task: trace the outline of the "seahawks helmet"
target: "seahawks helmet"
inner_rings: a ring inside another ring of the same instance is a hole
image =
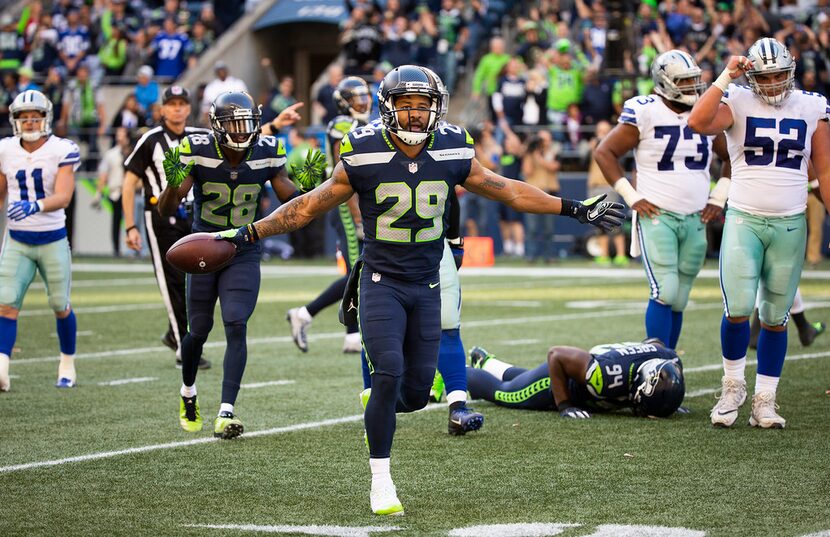
[[[439,123],[445,116],[448,106],[448,94],[443,84],[435,73],[423,67],[412,65],[404,65],[394,69],[385,76],[379,87],[377,95],[381,120],[384,127],[395,134],[400,140],[409,145],[416,145],[425,141],[430,134],[435,131]],[[398,121],[398,112],[408,112],[412,109],[397,109],[395,102],[396,98],[403,95],[423,95],[431,99],[428,108],[417,109],[429,113],[428,120],[422,131],[405,131]]]
[[[51,102],[44,94],[39,91],[33,90],[26,90],[18,95],[13,101],[9,108],[11,122],[14,135],[30,142],[36,141],[43,137],[48,137],[51,133],[51,126],[53,118],[53,106]],[[23,119],[18,118],[18,115],[25,111],[36,111],[43,114],[44,119],[39,130],[34,132],[24,132],[23,127]]]
[[[334,101],[336,103],[340,113],[347,115],[364,123],[368,122],[372,103],[368,85],[363,79],[355,76],[350,76],[342,80],[337,86],[333,94]]]
[[[652,79],[655,85],[655,92],[668,100],[676,102],[686,106],[692,107],[705,90],[707,86],[701,80],[701,70],[694,60],[688,53],[678,50],[670,50],[657,57],[652,64]],[[691,79],[692,83],[680,83]]]
[[[752,67],[745,74],[751,88],[755,95],[771,105],[779,105],[788,97],[794,87],[795,63],[788,49],[780,42],[772,38],[761,38],[750,47],[746,57],[751,61]],[[786,80],[769,84],[760,84],[757,79],[758,75],[776,74],[783,72],[787,73]]]
[[[680,406],[685,395],[685,385],[681,366],[678,362],[656,358],[644,362],[638,369],[632,386],[634,390],[633,397],[635,413],[641,416],[667,417],[674,413]]]
[[[233,150],[241,151],[256,143],[260,129],[260,108],[255,104],[253,99],[248,93],[240,91],[224,92],[215,99],[209,111],[210,125],[219,144]]]

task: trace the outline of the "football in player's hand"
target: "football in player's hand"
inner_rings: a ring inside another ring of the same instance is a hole
[[[236,252],[236,248],[231,242],[216,239],[214,233],[199,232],[188,235],[180,239],[170,247],[166,254],[167,261],[177,268],[187,273],[196,274],[210,273],[225,267],[233,258]]]

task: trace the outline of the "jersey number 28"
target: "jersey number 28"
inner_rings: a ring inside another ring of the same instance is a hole
[[[202,192],[206,195],[215,194],[216,197],[203,202],[200,215],[202,221],[224,228],[245,226],[253,222],[256,212],[257,199],[262,186],[255,184],[242,184],[233,189],[226,183],[207,182],[202,185]],[[226,216],[228,210],[220,211],[230,203],[234,206],[229,210],[229,216]]]

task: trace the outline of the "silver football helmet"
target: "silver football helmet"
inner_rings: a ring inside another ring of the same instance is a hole
[[[780,42],[772,38],[760,38],[750,48],[746,56],[752,63],[752,67],[745,73],[751,89],[759,98],[772,105],[779,105],[789,96],[794,86],[795,63],[788,49]],[[786,78],[776,82],[762,84],[757,80],[757,75],[774,75],[779,73],[786,73]]]
[[[44,94],[39,91],[33,90],[26,90],[18,95],[13,101],[9,108],[10,113],[10,117],[14,135],[30,142],[36,141],[43,137],[48,137],[52,132],[51,128],[53,117],[53,106],[51,102]],[[23,125],[24,120],[18,117],[20,113],[26,111],[36,111],[42,113],[44,117],[39,130],[30,132],[24,132]]]
[[[692,57],[688,53],[678,50],[670,50],[657,57],[652,63],[652,78],[655,85],[655,92],[668,100],[692,107],[706,88],[706,84],[701,81],[701,70]]]

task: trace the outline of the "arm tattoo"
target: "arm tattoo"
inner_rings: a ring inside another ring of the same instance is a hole
[[[335,197],[334,193],[329,189],[322,189],[317,195],[317,199],[318,203],[325,203],[331,200]]]
[[[483,183],[485,187],[497,190],[503,190],[506,186],[505,182],[495,177],[486,176]]]
[[[260,237],[264,237],[286,233],[301,228],[308,224],[309,219],[304,218],[300,213],[303,208],[309,203],[305,196],[301,196],[290,201],[282,205],[272,214],[256,223],[257,232]]]

